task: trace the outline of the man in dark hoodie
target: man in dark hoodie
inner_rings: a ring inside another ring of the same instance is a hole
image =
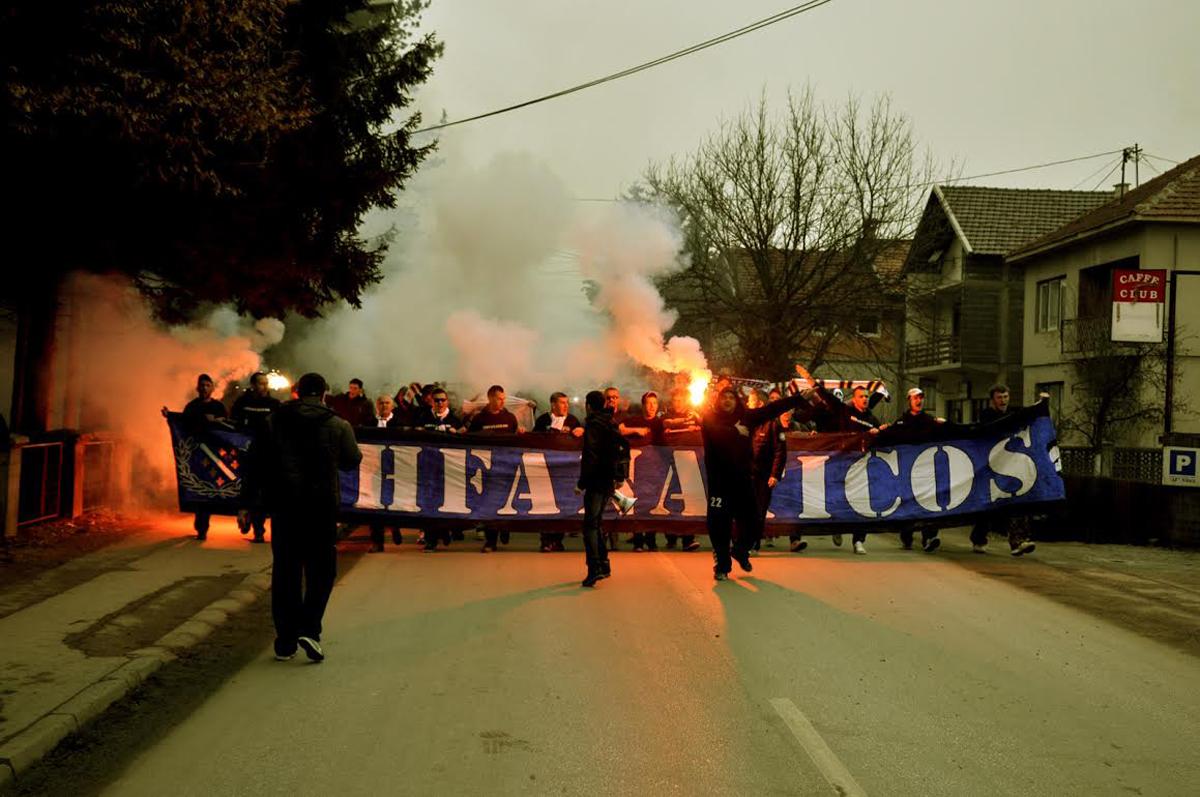
[[[231,416],[238,429],[257,439],[265,437],[269,430],[269,415],[282,404],[278,399],[270,395],[268,380],[266,374],[257,371],[250,377],[250,387],[238,397],[233,406]],[[243,496],[247,509],[238,514],[238,526],[242,534],[246,534],[252,527],[254,532],[253,540],[256,544],[265,542],[267,513],[264,506],[265,497],[260,485],[252,487],[248,484]]]
[[[755,428],[752,437],[752,476],[758,508],[765,529],[765,522],[774,488],[783,477],[787,459],[786,426],[784,422],[785,416],[790,424],[790,416],[786,412],[782,417],[777,417]],[[764,404],[770,401],[777,401],[782,398],[782,394],[777,388],[771,390],[766,400],[759,399]],[[751,551],[757,552],[760,544],[756,543]],[[774,545],[769,539],[767,545]]]
[[[932,416],[924,412],[924,392],[920,387],[913,387],[907,393],[908,408],[892,425],[894,429],[909,433],[917,437],[934,432],[941,425],[946,423],[945,419]],[[902,524],[899,534],[902,547],[907,550],[911,550],[915,531],[920,531],[922,549],[927,553],[934,553],[940,546],[939,528],[927,523]]]
[[[616,488],[627,479],[630,459],[630,445],[620,431],[612,408],[607,406],[604,394],[599,391],[590,391],[584,400],[587,412],[580,465],[580,474],[575,492],[583,492],[583,537],[587,568],[587,575],[580,586],[593,588],[597,582],[612,575],[604,536],[601,530],[602,515]]]
[[[320,642],[322,619],[336,576],[336,516],[340,501],[339,470],[355,469],[363,459],[350,424],[322,402],[329,386],[321,375],[308,372],[296,384],[298,398],[281,406],[270,418],[270,433],[262,465],[268,475],[270,513],[273,519],[272,614],[276,631],[275,658],[286,661],[294,656],[299,645],[314,663],[325,658]]]
[[[752,480],[752,437],[756,428],[771,421],[787,411],[807,403],[799,393],[754,409],[746,409],[736,389],[727,385],[720,387],[714,402],[702,416],[701,431],[704,445],[708,500],[707,527],[714,554],[714,579],[725,581],[735,560],[746,573],[752,570],[749,551],[761,537],[763,524]],[[737,540],[730,546],[734,521],[738,531]]]

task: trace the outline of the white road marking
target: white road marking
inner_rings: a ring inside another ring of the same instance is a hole
[[[770,703],[780,716],[826,780],[838,794],[847,797],[866,797],[866,793],[853,777],[849,771],[827,744],[800,709],[789,698],[771,698]]]

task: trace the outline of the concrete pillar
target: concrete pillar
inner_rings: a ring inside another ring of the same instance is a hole
[[[21,454],[18,446],[14,446],[6,451],[0,451],[0,496],[3,501],[2,520],[4,525],[0,529],[0,534],[6,537],[15,537],[17,529],[19,506],[21,466]]]

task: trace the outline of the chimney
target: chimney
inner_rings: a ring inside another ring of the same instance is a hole
[[[1121,182],[1113,185],[1113,194],[1115,198],[1120,199],[1128,192],[1130,185],[1126,182]]]

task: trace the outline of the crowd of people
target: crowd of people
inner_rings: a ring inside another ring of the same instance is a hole
[[[206,373],[197,377],[196,396],[182,411],[183,423],[196,430],[217,425],[240,430],[252,437],[250,463],[263,478],[248,481],[238,519],[240,530],[261,544],[270,518],[273,559],[272,598],[276,658],[287,660],[303,649],[311,661],[326,657],[320,642],[323,615],[336,577],[337,518],[340,502],[339,471],[356,468],[362,460],[355,428],[410,428],[450,434],[521,434],[526,431],[506,405],[506,391],[498,384],[487,389],[487,402],[465,419],[454,412],[444,387],[413,385],[401,394],[383,394],[371,402],[360,379],[351,380],[345,393],[330,396],[325,378],[312,372],[298,380],[288,403],[272,397],[266,374],[256,373],[230,409],[213,397],[214,381]],[[635,501],[620,492],[629,476],[631,442],[667,444],[698,433],[704,449],[707,493],[706,531],[712,548],[714,580],[726,581],[735,562],[745,572],[753,571],[752,556],[761,547],[772,491],[783,477],[789,431],[879,433],[888,427],[871,412],[883,394],[855,385],[847,402],[798,366],[803,383],[790,382],[787,389],[745,393],[728,380],[715,380],[702,406],[692,407],[688,390],[673,390],[663,411],[656,391],[644,392],[637,406],[622,412],[620,390],[613,386],[586,394],[584,422],[573,415],[565,392],[552,393],[548,410],[535,420],[530,434],[569,435],[583,440],[576,492],[582,496],[586,575],[581,585],[590,588],[613,574],[609,554],[617,540],[603,530],[603,516],[611,503],[624,514]],[[974,551],[986,552],[988,532],[1006,533],[1014,557],[1033,552],[1026,519],[998,515],[979,522],[970,534]],[[924,391],[915,387],[907,392],[907,408],[892,425],[920,435],[947,422],[924,412]],[[899,530],[903,546],[911,549],[915,533],[921,533],[923,551],[933,553],[940,543],[936,527],[904,523]],[[1007,386],[995,385],[982,422],[993,422],[1012,413]],[[430,528],[419,539],[427,552],[452,543],[455,534]],[[656,532],[640,531],[630,539],[634,551],[657,550]],[[541,535],[542,552],[564,551],[565,530]],[[508,541],[506,533],[484,528],[482,552],[489,553]],[[666,547],[694,551],[701,547],[694,536],[666,535]],[[211,514],[197,511],[194,524],[198,539],[206,539]],[[383,524],[371,526],[372,550],[383,550]],[[855,554],[865,554],[866,531],[855,530],[852,537]],[[789,541],[792,552],[804,551],[807,542],[794,533]],[[393,541],[401,543],[400,528],[392,527]],[[842,545],[841,534],[833,534],[833,545]]]
[[[610,438],[647,444],[669,444],[697,436],[704,442],[709,500],[707,524],[718,572],[729,573],[728,561],[745,562],[776,540],[766,534],[766,517],[773,490],[784,476],[788,433],[879,432],[889,427],[872,412],[887,391],[856,384],[845,399],[840,390],[830,390],[798,365],[797,372],[808,388],[785,398],[779,388],[747,390],[717,379],[703,407],[695,407],[687,388],[671,390],[664,407],[657,392],[649,391],[625,408],[620,390],[612,385],[599,392],[600,410],[586,404],[586,424],[572,413],[572,402],[564,391],[551,393],[547,409],[526,430],[507,404],[505,387],[493,384],[486,392],[486,404],[466,416],[455,411],[444,386],[413,384],[396,393],[384,392],[370,400],[361,379],[351,379],[344,393],[323,395],[321,404],[352,428],[415,429],[448,434],[551,434],[583,438],[585,454],[589,449],[588,424],[612,426]],[[184,408],[184,417],[198,424],[222,423],[259,438],[269,432],[269,419],[283,404],[270,393],[266,375],[257,372],[229,410],[213,396],[213,379],[202,374],[197,381],[197,397]],[[978,522],[970,535],[974,551],[986,554],[988,532],[1007,535],[1012,555],[1032,553],[1028,519],[999,516]],[[923,390],[913,387],[906,395],[907,408],[890,426],[908,429],[918,436],[947,422],[925,412]],[[265,542],[268,512],[261,486],[251,486],[237,523],[256,542]],[[897,528],[903,548],[911,549],[918,533],[922,550],[933,553],[942,543],[935,525],[902,522]],[[436,528],[416,532],[416,543],[429,553],[465,539],[464,531]],[[991,422],[1011,413],[1008,387],[995,385],[981,422]],[[369,524],[372,552],[383,552],[387,529],[395,545],[404,542],[400,526],[379,521]],[[475,531],[485,554],[509,543],[509,533],[484,526]],[[625,540],[634,552],[658,551],[658,532],[638,530]],[[565,551],[568,530],[541,533],[540,550],[546,553]],[[666,548],[694,552],[702,547],[695,535],[664,534]],[[850,532],[854,554],[866,555],[867,531],[861,527]],[[196,535],[204,540],[210,521],[208,513],[195,514]],[[787,543],[794,554],[809,546],[799,531],[792,532]],[[598,545],[606,551],[619,547],[616,533],[610,531]],[[829,534],[833,546],[843,545],[842,533]],[[585,548],[589,545],[585,521]]]

